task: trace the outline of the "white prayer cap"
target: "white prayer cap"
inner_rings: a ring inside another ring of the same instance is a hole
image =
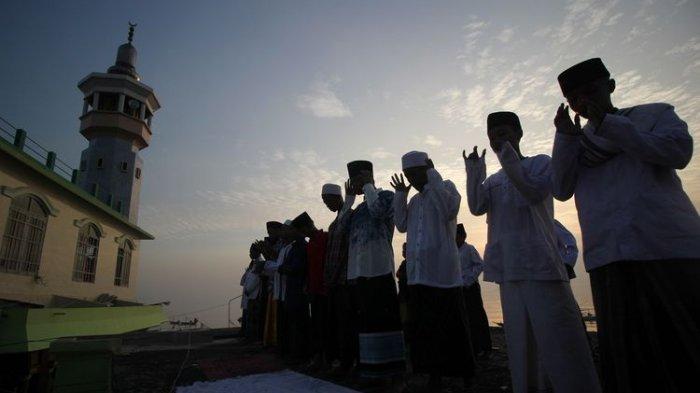
[[[291,226],[292,222],[292,220],[291,219],[287,219],[286,221],[285,219],[284,225],[287,226]]]
[[[426,166],[428,157],[427,153],[418,151],[412,151],[407,153],[402,156],[402,169],[405,169],[413,167]]]
[[[324,195],[337,195],[342,196],[341,188],[340,186],[336,184],[327,183],[323,185],[321,194]]]

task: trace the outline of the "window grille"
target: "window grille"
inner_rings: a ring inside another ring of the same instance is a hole
[[[118,252],[115,275],[114,284],[116,286],[121,286],[128,287],[129,283],[130,269],[132,250],[131,244],[126,240],[123,245],[119,247]]]
[[[89,224],[82,227],[79,233],[78,242],[76,248],[76,254],[75,263],[73,271],[73,280],[80,282],[89,282],[93,283],[95,281],[96,269],[99,247],[99,234],[97,228],[93,225]]]
[[[19,274],[34,275],[38,273],[48,215],[37,198],[29,195],[25,195],[16,198],[11,202],[0,254],[0,271]]]

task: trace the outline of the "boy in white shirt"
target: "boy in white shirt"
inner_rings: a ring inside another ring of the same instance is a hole
[[[519,147],[522,131],[517,115],[511,112],[496,112],[488,115],[487,126],[490,143],[503,169],[486,178],[485,150],[479,157],[476,146],[468,157],[463,153],[467,174],[467,194],[470,211],[475,215],[487,214],[488,239],[484,257],[485,261],[484,280],[499,283],[510,368],[514,393],[524,393],[540,387],[538,375],[542,373],[548,377],[555,392],[572,393],[595,393],[601,391],[585,333],[582,327],[580,313],[568,282],[568,277],[558,252],[554,231],[551,186],[550,158],[545,155],[524,158]],[[538,370],[538,356],[541,360],[543,370]]]
[[[574,196],[582,231],[584,262],[590,277],[598,328],[602,382],[605,392],[635,392],[648,391],[683,392],[697,389],[697,374],[700,364],[700,218],[676,173],[691,161],[694,144],[686,123],[677,116],[671,105],[662,103],[648,104],[619,109],[613,105],[611,96],[617,85],[600,58],[593,58],[575,65],[561,73],[558,78],[562,93],[576,115],[572,122],[568,108],[561,104],[555,118],[556,134],[552,157],[554,196],[564,201]],[[589,122],[581,128],[580,116]]]
[[[442,376],[462,377],[467,386],[474,373],[474,359],[468,327],[468,322],[462,290],[462,281],[459,256],[455,241],[456,219],[459,209],[461,197],[452,181],[443,180],[426,153],[413,151],[402,156],[402,169],[411,185],[406,185],[402,176],[394,174],[391,185],[396,190],[393,202],[394,222],[398,231],[407,234],[406,261],[406,272],[409,296],[408,301],[408,329],[411,345],[411,359],[414,373],[430,374],[430,387],[436,389],[440,387]],[[407,203],[408,192],[412,186],[419,192]]]

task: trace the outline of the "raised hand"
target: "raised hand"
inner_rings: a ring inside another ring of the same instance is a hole
[[[484,158],[485,157],[486,149],[483,149],[482,154],[483,155],[479,156],[478,151],[478,147],[474,146],[473,150],[469,155],[468,157],[466,154],[466,150],[463,150],[463,158],[465,162],[465,164],[470,160],[479,160]]]
[[[559,107],[556,115],[554,119],[554,124],[556,128],[557,132],[559,132],[570,135],[574,135],[574,136],[582,134],[582,129],[580,120],[580,116],[576,113],[573,123],[569,114],[569,107],[562,103]]]
[[[345,189],[345,193],[346,197],[349,195],[356,195],[355,189],[352,184],[351,179],[348,179],[344,184]]]
[[[406,185],[403,175],[402,173],[401,175],[393,174],[391,182],[390,180],[390,185],[394,188],[396,192],[407,192],[411,189],[411,185]]]

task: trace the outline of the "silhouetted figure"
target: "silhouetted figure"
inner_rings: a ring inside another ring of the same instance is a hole
[[[349,246],[347,279],[355,282],[355,302],[357,306],[358,318],[359,358],[358,370],[361,376],[368,378],[387,377],[397,375],[405,371],[403,337],[394,272],[394,263],[392,243],[394,225],[392,208],[393,192],[375,188],[374,184],[372,163],[367,161],[354,161],[347,164],[352,192],[365,197],[353,212],[349,225]]]
[[[601,60],[596,57],[575,65],[561,73],[558,78],[562,93],[576,116],[571,120],[568,107],[561,103],[555,118],[556,133],[552,160],[555,197],[563,201],[575,196],[584,247],[584,263],[589,274],[597,320],[602,381],[605,392],[684,392],[697,390],[697,372],[700,368],[700,291],[697,286],[700,275],[700,217],[684,190],[675,170],[684,168],[692,158],[693,141],[685,122],[676,115],[672,106],[664,103],[648,104],[619,109],[610,100],[617,84]],[[581,128],[580,117],[589,121]]]
[[[267,273],[273,277],[273,299],[275,303],[274,323],[275,343],[277,351],[280,355],[287,355],[289,351],[288,328],[288,316],[286,304],[287,288],[287,275],[281,267],[287,259],[292,249],[294,240],[298,237],[291,226],[292,221],[288,219],[277,229],[278,235],[281,240],[281,246],[275,260],[267,261],[265,268]]]
[[[242,335],[247,339],[252,341],[256,340],[260,322],[259,317],[259,307],[257,300],[260,293],[260,280],[256,268],[260,256],[260,252],[256,244],[250,245],[249,255],[251,260],[241,279],[241,283],[243,290],[241,305],[243,312],[241,328]]]
[[[293,221],[293,225],[302,236],[310,238],[306,246],[307,264],[306,291],[308,295],[311,311],[311,349],[312,359],[311,368],[322,368],[326,366],[326,349],[329,347],[327,343],[327,314],[328,310],[327,293],[324,283],[324,266],[328,234],[322,230],[317,229],[313,221],[305,212]]]
[[[459,254],[455,241],[456,219],[459,209],[461,197],[451,180],[443,180],[426,153],[413,151],[402,156],[402,168],[410,185],[406,185],[402,175],[393,175],[391,184],[395,191],[393,205],[395,226],[399,232],[407,233],[406,262],[407,283],[410,294],[408,305],[410,319],[407,326],[411,344],[411,360],[413,372],[431,375],[429,385],[435,389],[439,388],[443,376],[463,377],[467,386],[474,373],[475,364],[462,288],[462,281]],[[407,203],[408,193],[412,186],[419,192]]]
[[[307,283],[307,244],[301,229],[314,225],[307,213],[302,213],[293,220],[289,226],[290,249],[279,268],[279,270],[286,278],[284,305],[286,321],[286,339],[288,344],[290,359],[295,362],[302,362],[307,360],[311,352],[310,343],[310,318],[308,297],[305,290]]]
[[[544,388],[537,374],[545,374],[556,392],[570,392],[593,393],[601,391],[586,336],[581,324],[580,313],[570,288],[567,273],[557,249],[554,231],[551,183],[550,158],[545,155],[525,157],[521,154],[519,144],[523,133],[518,116],[511,112],[495,112],[488,116],[487,127],[490,144],[503,168],[486,179],[485,149],[480,157],[476,146],[468,157],[463,153],[467,174],[467,194],[470,211],[475,215],[487,214],[488,238],[485,254],[484,280],[499,283],[513,390],[517,393],[523,393],[535,388]],[[544,369],[538,373],[538,357]]]
[[[349,185],[346,183],[346,193],[344,201],[340,185],[326,183],[322,188],[322,200],[329,210],[337,213],[336,217],[329,227],[324,269],[324,283],[328,293],[328,323],[327,332],[329,336],[327,354],[329,362],[339,359],[340,363],[333,371],[334,374],[346,374],[351,370],[358,355],[356,309],[353,304],[351,288],[347,281],[348,241],[349,222],[352,215],[352,206],[356,196],[349,191]]]
[[[472,345],[475,354],[486,355],[492,350],[492,344],[488,320],[483,304],[480,285],[478,279],[484,268],[484,262],[474,246],[466,242],[467,234],[463,224],[458,224],[456,234],[456,243],[459,251],[462,275],[463,289],[471,336]]]
[[[278,299],[275,285],[277,275],[278,262],[279,253],[286,244],[280,235],[283,228],[283,224],[276,221],[270,221],[265,224],[268,235],[263,242],[259,242],[258,245],[264,257],[265,261],[262,275],[267,279],[267,292],[268,292],[264,326],[263,341],[263,346],[273,346],[277,344],[277,313]]]

